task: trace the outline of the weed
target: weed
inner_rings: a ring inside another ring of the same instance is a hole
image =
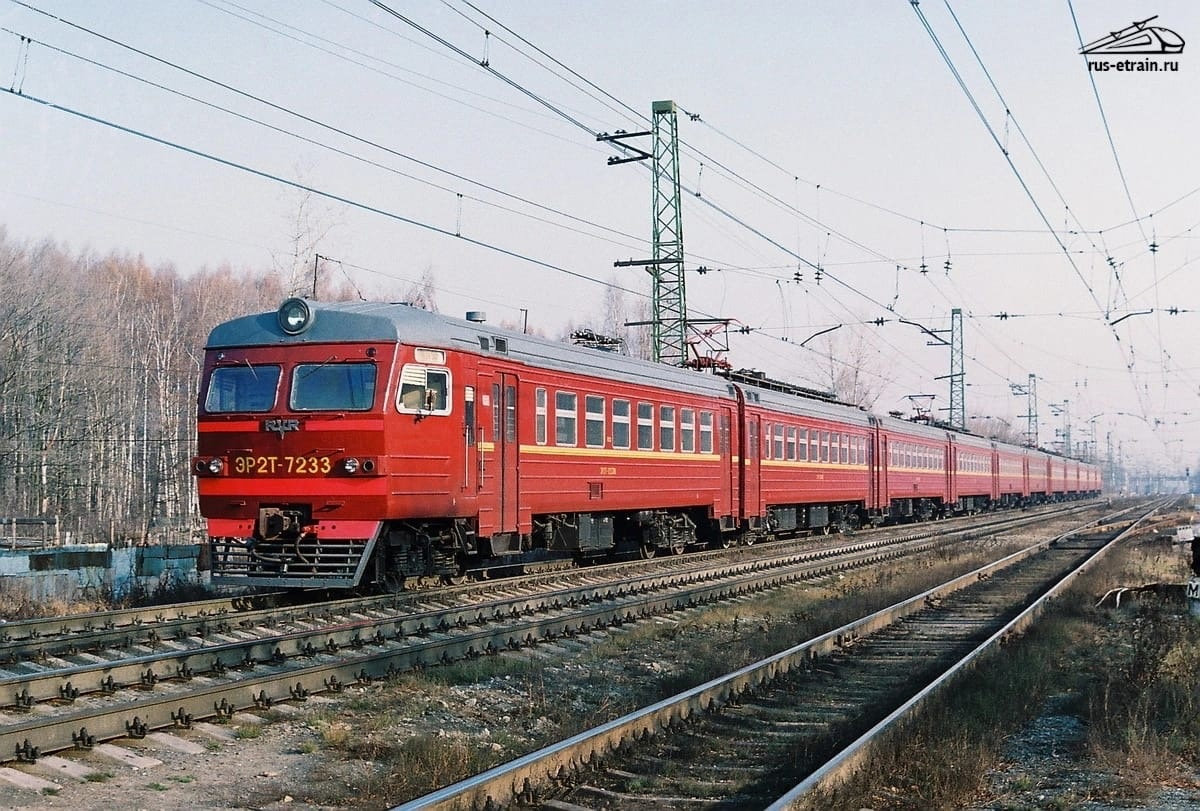
[[[86,774],[84,779],[88,782],[97,783],[103,783],[109,781],[114,776],[111,772],[103,771],[96,771]]]
[[[147,788],[157,791],[166,791],[170,788],[162,783],[154,782],[153,783],[147,784]]]
[[[171,781],[182,784],[186,784],[194,782],[195,778],[190,775],[174,775],[167,778]]]
[[[234,732],[235,737],[239,739],[252,739],[260,737],[262,733],[262,726],[255,724],[245,724],[237,727]]]

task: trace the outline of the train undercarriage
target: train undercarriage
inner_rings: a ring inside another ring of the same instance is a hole
[[[604,513],[560,513],[535,516],[531,534],[503,533],[482,537],[477,534],[474,520],[453,518],[382,522],[373,537],[351,540],[318,538],[304,509],[289,506],[262,508],[254,539],[212,538],[213,584],[226,585],[315,588],[375,587],[395,591],[416,583],[455,582],[463,578],[568,566],[607,559],[680,554],[691,549],[747,545],[784,536],[851,532],[865,526],[931,520],[1001,508],[1016,508],[1054,499],[1011,496],[997,500],[975,495],[948,505],[935,498],[894,499],[885,511],[868,511],[862,502],[772,505],[763,517],[743,522],[711,517],[703,507]]]

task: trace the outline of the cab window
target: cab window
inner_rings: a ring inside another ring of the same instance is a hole
[[[281,369],[278,365],[253,366],[247,364],[214,368],[211,374],[204,409],[210,413],[267,412],[274,407]]]
[[[371,409],[374,403],[376,383],[376,365],[369,363],[320,363],[316,364],[299,364],[293,369],[290,405],[293,410],[304,411],[316,410],[363,411]]]
[[[442,415],[449,414],[451,410],[450,391],[451,382],[449,370],[410,364],[404,366],[401,373],[401,383],[397,400],[397,410],[402,413],[412,413]]]

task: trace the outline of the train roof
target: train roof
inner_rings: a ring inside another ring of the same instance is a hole
[[[295,335],[283,330],[276,311],[245,316],[220,324],[211,331],[205,348],[213,350],[252,346],[279,346],[315,343],[369,342],[398,342],[470,352],[480,355],[502,355],[522,363],[568,372],[599,375],[633,384],[650,386],[727,399],[735,398],[734,384],[717,375],[665,365],[599,349],[554,341],[477,321],[470,321],[431,312],[402,303],[305,301],[312,314],[311,327]],[[782,411],[867,425],[870,415],[856,407],[742,384],[740,388],[748,393],[748,400]]]
[[[503,356],[522,363],[568,372],[601,375],[637,384],[663,387],[707,396],[734,397],[728,383],[712,376],[582,346],[555,341],[479,322],[456,318],[400,303],[364,302],[306,302],[312,313],[311,327],[296,335],[285,333],[275,312],[250,315],[220,324],[212,330],[205,348],[215,350],[251,346],[275,346],[353,342],[393,342],[467,352],[483,356]]]
[[[713,374],[664,365],[598,349],[551,340],[487,324],[430,312],[407,304],[379,302],[323,302],[303,300],[312,317],[307,328],[293,335],[283,329],[279,310],[244,316],[217,325],[210,333],[205,349],[216,350],[255,346],[280,346],[316,343],[399,342],[485,355],[503,355],[521,363],[572,373],[599,375],[629,383],[687,392],[722,399],[735,399],[735,383]],[[752,381],[738,379],[749,403],[788,413],[838,421],[866,427],[875,419],[888,430],[938,440],[951,433],[971,444],[988,447],[992,440],[939,426],[874,415],[856,406],[753,385]],[[997,443],[1003,447],[1036,453],[1045,452]]]

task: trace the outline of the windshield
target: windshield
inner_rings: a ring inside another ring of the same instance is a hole
[[[298,411],[321,410],[351,410],[362,411],[371,409],[374,403],[376,380],[376,366],[369,363],[324,363],[297,365],[294,371],[291,392],[291,408]]]
[[[227,366],[214,369],[210,377],[205,407],[209,413],[264,412],[271,410],[274,406],[281,369],[276,365],[252,366],[248,364],[237,366]]]

